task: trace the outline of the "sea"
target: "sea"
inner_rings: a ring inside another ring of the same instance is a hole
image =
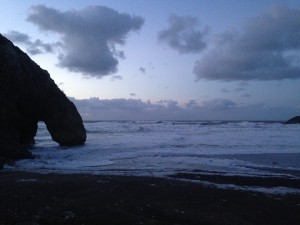
[[[170,179],[181,179],[187,182],[201,182],[206,185],[222,188],[244,189],[272,193],[300,193],[300,186],[292,187],[284,185],[262,186],[241,185],[197,179],[184,179],[177,174],[198,174],[193,177],[210,176],[286,179],[296,181],[300,179],[300,124],[287,125],[277,121],[85,121],[84,124],[87,131],[87,140],[85,145],[73,147],[61,147],[51,139],[44,123],[39,123],[36,139],[36,143],[31,150],[36,158],[17,161],[3,167],[7,171],[22,171],[44,173],[66,173],[71,174],[76,173],[106,175],[164,177]]]

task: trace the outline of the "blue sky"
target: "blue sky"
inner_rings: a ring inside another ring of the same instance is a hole
[[[56,83],[76,105],[84,119],[156,119],[243,120],[285,120],[300,113],[300,1],[282,1],[262,0],[258,1],[216,0],[189,0],[185,1],[173,0],[158,0],[148,1],[144,0],[86,1],[34,1],[0,0],[0,32],[11,40],[43,68],[47,70]]]

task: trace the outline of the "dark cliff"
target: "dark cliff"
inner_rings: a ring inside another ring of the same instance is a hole
[[[42,69],[23,52],[11,42],[0,34],[0,130],[0,158],[15,159],[31,157],[31,153],[26,148],[34,143],[34,138],[36,134],[38,121],[44,121],[54,141],[58,142],[62,146],[80,145],[85,143],[86,137],[86,132],[83,124],[82,119],[75,106],[56,85],[47,71]]]

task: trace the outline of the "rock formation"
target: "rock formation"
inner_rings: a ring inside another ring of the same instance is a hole
[[[296,116],[292,118],[285,122],[285,124],[300,124],[300,116]]]
[[[38,121],[44,121],[54,141],[58,142],[62,146],[80,145],[85,143],[86,137],[86,132],[81,118],[75,106],[57,86],[51,78],[48,72],[42,69],[23,52],[11,42],[0,34],[0,159],[18,159],[31,157],[31,153],[26,148],[34,143],[34,138],[36,134]]]

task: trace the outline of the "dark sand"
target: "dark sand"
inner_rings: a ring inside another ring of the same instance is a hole
[[[216,224],[229,225],[248,225],[252,224],[265,225],[300,225],[300,195],[271,196],[259,193],[217,189],[212,187],[205,187],[199,184],[166,179],[143,177],[98,176],[86,175],[60,175],[50,174],[46,175],[17,172],[0,172],[0,225],[8,225],[12,224],[23,225],[63,224],[94,225],[100,224],[107,225],[119,225],[152,224],[159,225],[174,224],[187,225],[191,224],[200,225],[212,225]]]

